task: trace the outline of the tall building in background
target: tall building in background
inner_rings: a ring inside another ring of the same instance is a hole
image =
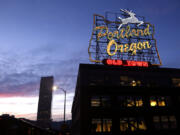
[[[48,76],[50,77],[42,77],[41,80],[40,85],[39,98],[38,107],[37,120],[37,124],[41,127],[45,128],[49,128],[50,127],[51,117],[51,106],[52,98],[52,94],[53,80],[54,82],[53,76]]]

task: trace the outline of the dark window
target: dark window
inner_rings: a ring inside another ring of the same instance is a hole
[[[109,96],[101,96],[101,102],[103,107],[110,107],[111,105],[111,101]]]
[[[169,129],[172,128],[170,129],[177,128],[176,119],[176,117],[174,116],[155,116],[153,117],[154,127],[157,129]]]
[[[180,78],[172,78],[172,81],[173,87],[180,87]]]
[[[154,126],[156,129],[160,129],[161,125],[160,127],[160,117],[158,116],[154,116],[153,118]]]
[[[161,116],[161,125],[163,129],[168,129],[169,125],[168,127],[169,123],[168,120],[168,116]]]
[[[160,84],[157,79],[153,78],[148,78],[146,81],[146,86],[149,87],[156,87],[160,86]]]
[[[91,73],[93,74],[89,75],[89,79],[88,77],[89,81],[89,86],[103,85],[104,83],[104,75],[100,74]]]
[[[177,128],[176,117],[174,116],[169,116],[170,129],[171,128]]]

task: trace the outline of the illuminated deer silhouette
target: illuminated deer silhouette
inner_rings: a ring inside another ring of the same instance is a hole
[[[143,24],[144,22],[143,21],[139,21],[138,18],[135,17],[136,14],[131,11],[121,9],[122,12],[123,10],[123,12],[128,14],[130,17],[124,18],[124,19],[120,17],[118,17],[121,21],[121,23],[118,28],[118,31],[120,29],[122,25],[130,23],[137,23],[138,25],[136,26],[139,26]]]

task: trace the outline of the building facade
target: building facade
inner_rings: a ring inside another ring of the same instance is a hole
[[[72,131],[73,135],[116,135],[120,134],[127,135],[180,135],[180,110],[179,112],[180,104],[180,95],[178,91],[180,90],[180,69],[163,68],[155,67],[121,67],[101,65],[89,64],[80,64],[75,93],[72,109]]]
[[[51,108],[52,96],[52,92],[53,82],[54,80],[52,76],[48,77],[42,77],[41,80],[40,85],[39,98],[38,107],[37,120],[37,124],[41,127],[45,128],[49,128],[50,127],[51,117]]]

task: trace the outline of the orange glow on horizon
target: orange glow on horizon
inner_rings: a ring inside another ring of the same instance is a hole
[[[17,118],[24,118],[32,120],[36,120],[37,115],[38,103],[38,96],[25,97],[15,97],[15,94],[0,94],[0,115],[5,114],[13,115]],[[52,106],[52,119],[55,120],[62,120],[63,118],[64,97],[64,94],[55,94],[53,95]],[[67,118],[65,119],[71,119],[71,112],[72,100],[74,95],[73,93],[69,93],[68,95],[67,93],[67,100],[66,104],[67,110]]]

